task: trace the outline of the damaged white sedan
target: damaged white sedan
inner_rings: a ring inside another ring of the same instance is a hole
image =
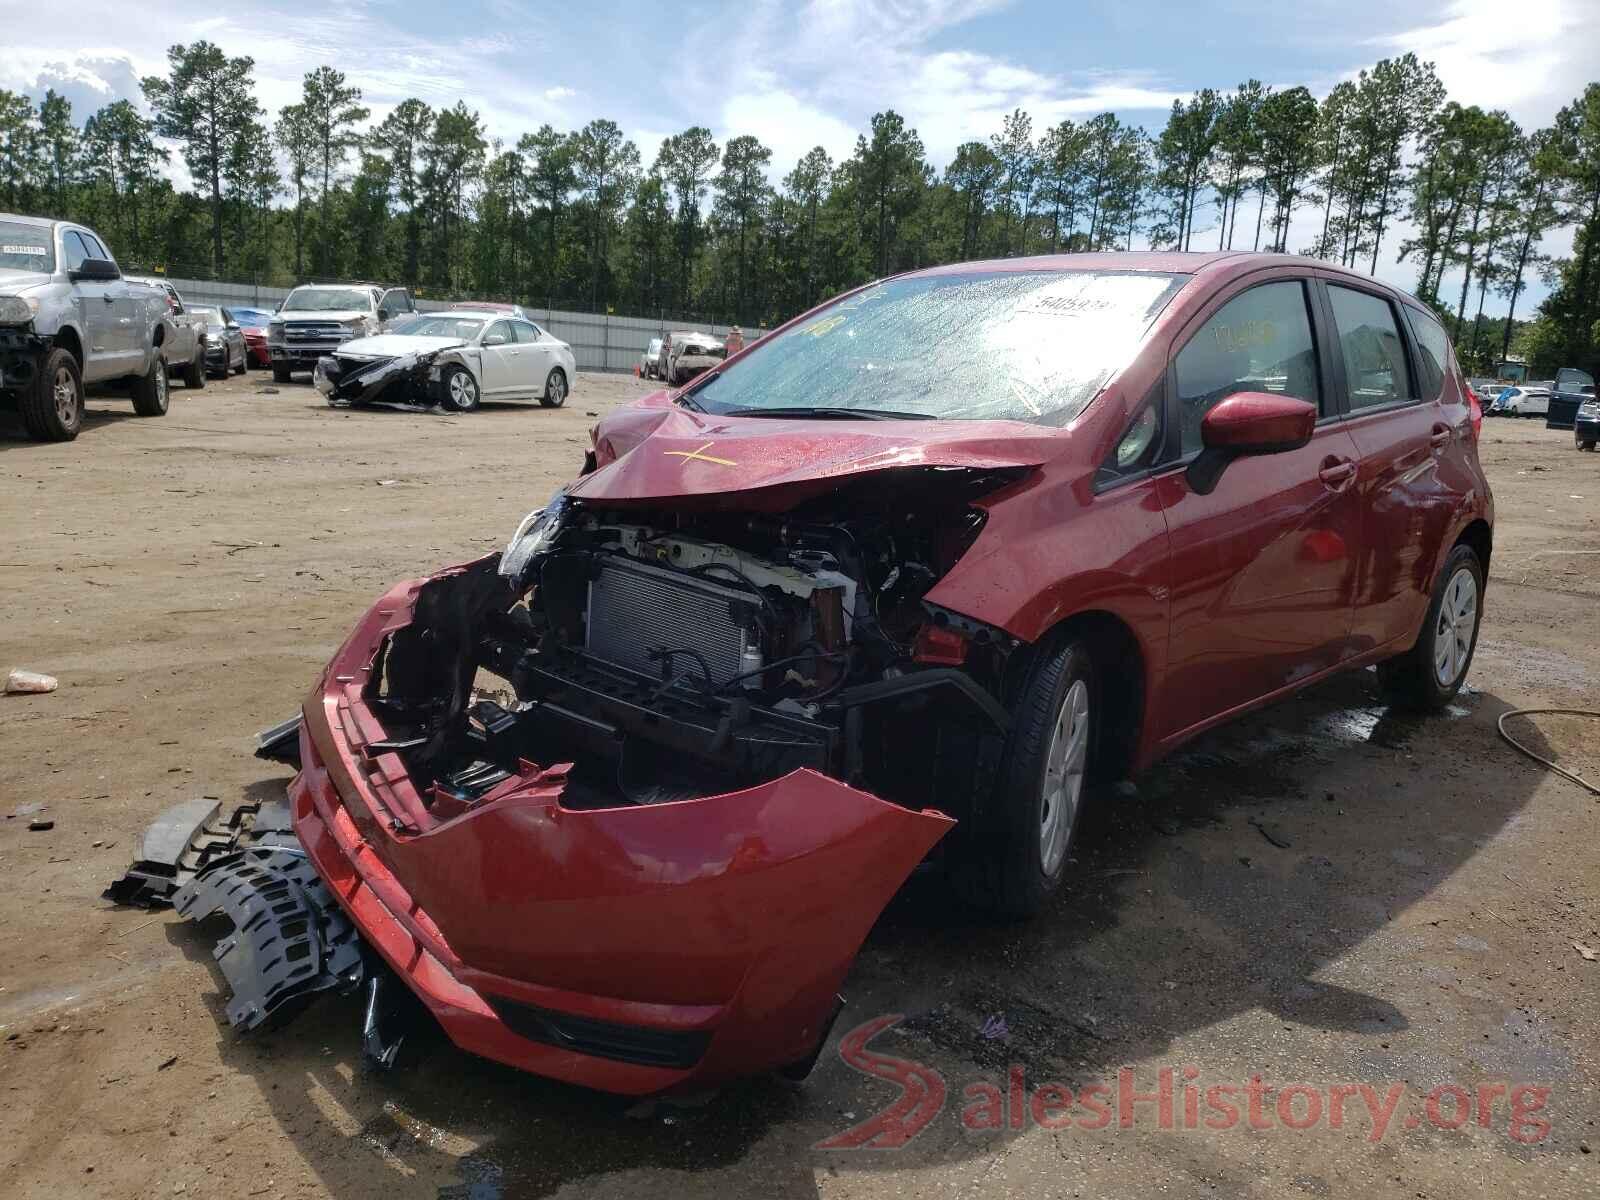
[[[394,322],[385,334],[348,341],[333,355],[318,360],[313,383],[332,405],[357,405],[382,401],[434,405],[456,412],[471,412],[484,400],[537,400],[546,408],[562,407],[577,371],[571,347],[529,320],[490,311],[454,311],[419,314]]]

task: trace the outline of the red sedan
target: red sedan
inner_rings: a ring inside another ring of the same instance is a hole
[[[803,1071],[821,1046],[857,944],[910,870],[930,855],[970,901],[1010,916],[1041,911],[1066,876],[1087,780],[1124,778],[1216,723],[1350,669],[1376,663],[1397,702],[1438,709],[1460,689],[1474,651],[1492,545],[1492,499],[1477,458],[1478,421],[1443,327],[1412,297],[1322,262],[1264,254],[1104,254],[961,264],[870,284],[795,320],[676,393],[657,393],[600,421],[585,474],[521,524],[504,553],[395,587],[356,627],[305,704],[291,802],[295,834],[348,918],[464,1048],[540,1073],[628,1094],[687,1087],[777,1066]]]

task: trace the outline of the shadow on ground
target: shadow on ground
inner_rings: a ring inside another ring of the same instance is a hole
[[[236,1041],[222,1017],[222,985],[209,997],[227,1063],[257,1078],[281,1125],[331,1194],[368,1193],[386,1168],[397,1168],[420,1191],[476,1200],[549,1195],[562,1185],[636,1168],[701,1172],[751,1159],[747,1182],[769,1196],[815,1196],[815,1173],[841,1161],[811,1148],[895,1097],[893,1086],[865,1081],[838,1060],[840,1034],[877,1014],[907,1013],[907,1020],[872,1043],[876,1049],[933,1064],[950,1079],[958,1106],[960,1083],[1022,1063],[1032,1079],[1097,1080],[1165,1050],[1173,1040],[1251,1010],[1271,1012],[1295,1037],[1320,1031],[1379,1035],[1403,1030],[1417,1018],[1384,996],[1318,981],[1325,968],[1443,884],[1518,815],[1540,778],[1494,736],[1494,718],[1509,706],[1487,694],[1466,694],[1448,714],[1423,719],[1384,707],[1371,672],[1356,672],[1204,737],[1145,776],[1137,796],[1095,796],[1080,828],[1071,883],[1051,912],[1027,924],[996,927],[954,906],[932,871],[914,877],[878,923],[845,985],[851,1002],[813,1078],[798,1091],[763,1078],[726,1089],[697,1106],[639,1113],[632,1102],[550,1083],[462,1054],[438,1039],[412,1046],[412,1065],[374,1076],[360,1062],[359,1015],[355,1000],[324,1000],[284,1031]],[[996,1140],[924,1138],[898,1155],[850,1155],[850,1171],[896,1170],[991,1154]],[[209,941],[182,925],[170,934],[192,957],[209,957]],[[354,1139],[334,1128],[329,1102],[361,1126]],[[714,1177],[663,1184],[669,1192],[716,1188]]]

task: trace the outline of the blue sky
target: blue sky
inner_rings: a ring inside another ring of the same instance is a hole
[[[239,0],[208,6],[185,0],[141,0],[141,20],[132,23],[125,0],[73,0],[71,22],[29,0],[0,0],[0,23],[10,44],[0,56],[0,85],[40,95],[50,85],[72,98],[78,118],[113,98],[138,98],[137,78],[162,69],[167,44],[204,37],[257,60],[258,99],[271,113],[296,98],[302,73],[325,61],[343,69],[378,117],[409,94],[446,106],[461,98],[484,115],[492,135],[510,140],[545,121],[571,129],[598,115],[616,120],[638,144],[648,165],[662,137],[693,123],[708,124],[719,139],[752,132],[772,147],[779,176],[810,146],[821,143],[837,158],[847,154],[872,113],[892,106],[918,128],[936,167],[963,141],[997,132],[1002,114],[1019,105],[1033,113],[1036,127],[1109,109],[1158,129],[1171,100],[1204,86],[1227,88],[1252,75],[1274,85],[1305,83],[1318,95],[1378,58],[1410,50],[1436,63],[1453,99],[1507,109],[1526,128],[1538,127],[1600,74],[1600,0],[1296,0],[1292,7],[1196,0],[877,0],[747,0],[743,3],[520,3],[515,0],[338,0],[326,5]],[[1379,274],[1409,287],[1416,272],[1386,250]],[[1564,253],[1565,238],[1552,238],[1547,251]]]

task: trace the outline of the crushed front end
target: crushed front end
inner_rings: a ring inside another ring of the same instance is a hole
[[[360,621],[305,704],[298,729],[299,771],[287,794],[297,843],[375,957],[373,964],[403,979],[460,1048],[536,1073],[626,1095],[696,1087],[769,1069],[808,1070],[837,1011],[839,985],[881,909],[958,820],[980,822],[1009,724],[1002,697],[1015,640],[924,603],[923,596],[975,539],[984,518],[971,499],[1015,480],[1021,471],[908,469],[858,480],[774,514],[644,505],[614,507],[561,495],[519,528],[506,552],[393,588]],[[314,976],[314,991],[360,986],[361,973],[328,969]],[[343,944],[330,925],[324,959]],[[267,735],[282,749],[287,727]]]
[[[378,401],[427,405],[435,403],[437,374],[432,367],[438,351],[409,353],[393,357],[373,357],[341,355],[324,356],[317,359],[313,369],[313,384],[331,405],[359,405]]]

